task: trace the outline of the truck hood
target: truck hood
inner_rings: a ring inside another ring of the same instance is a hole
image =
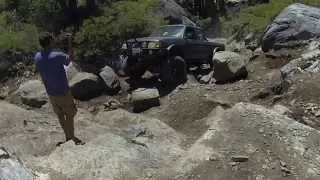
[[[175,37],[143,37],[141,38],[130,39],[126,41],[130,43],[139,42],[143,42],[158,41],[170,41],[178,39],[182,39],[181,38]]]

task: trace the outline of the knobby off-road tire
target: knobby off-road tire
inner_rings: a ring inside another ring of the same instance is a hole
[[[214,68],[214,61],[213,63],[214,59],[213,60],[215,53],[216,55],[216,51],[217,52],[221,49],[218,47],[213,48],[211,49],[211,53],[210,56],[209,56],[207,61],[210,66],[210,70],[213,70]]]
[[[130,69],[129,74],[130,77],[134,79],[138,79],[141,78],[141,77],[145,72],[146,71],[144,67],[141,65],[137,66],[136,66]]]
[[[175,86],[185,83],[187,80],[187,66],[185,60],[180,56],[174,56],[165,61],[161,70],[161,79],[166,85]]]
[[[141,78],[141,76],[145,73],[146,69],[146,67],[142,64],[140,64],[136,61],[138,60],[132,60],[130,61],[128,60],[125,66],[124,71],[127,75],[128,76],[133,79],[137,79]]]

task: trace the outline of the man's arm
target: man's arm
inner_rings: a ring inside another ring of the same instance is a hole
[[[74,60],[74,53],[72,43],[72,38],[71,34],[66,35],[68,36],[68,50],[69,60],[72,61]]]

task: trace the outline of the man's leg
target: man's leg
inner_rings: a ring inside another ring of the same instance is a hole
[[[59,103],[60,100],[59,97],[50,97],[50,101],[52,105],[53,110],[57,116],[62,129],[63,129],[63,131],[65,135],[66,141],[70,140],[70,137],[68,140],[68,134],[66,122],[67,122],[66,119],[65,113],[63,112],[62,108]],[[58,146],[62,144],[64,142],[58,142]]]
[[[70,138],[70,140],[73,140],[76,145],[80,145],[84,144],[81,140],[76,137],[75,138],[74,127],[74,115],[70,114],[69,113],[66,117],[66,126],[68,134]]]
[[[68,134],[67,136],[68,131],[67,133],[66,117],[63,113],[59,113],[61,114],[57,114],[59,121],[60,124],[62,128],[65,135],[66,141],[71,140],[69,139],[68,138]]]
[[[68,133],[66,133],[68,137],[67,138],[68,140],[72,140],[74,137],[74,117],[70,116],[71,115],[66,115],[66,124],[65,122],[66,128],[66,132]]]
[[[66,119],[66,131],[69,133],[67,133],[70,139],[73,140],[76,145],[82,145],[84,144],[81,140],[76,137],[75,138],[74,125],[74,118],[77,113],[77,108],[75,104],[72,96],[70,91],[65,99],[66,105],[65,109]]]

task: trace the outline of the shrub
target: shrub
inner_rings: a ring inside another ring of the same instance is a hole
[[[291,4],[295,2],[295,0],[271,0],[270,3],[251,6],[240,11],[240,13],[230,19],[221,18],[222,26],[222,35],[226,37],[230,36],[240,28],[244,24],[249,24],[242,30],[246,33],[253,32],[258,33],[262,33],[265,29],[282,10]],[[307,5],[320,6],[320,0],[304,0],[299,2],[307,4]]]
[[[56,31],[61,27],[61,23],[63,23],[64,19],[64,14],[61,7],[60,7],[56,1],[57,0],[34,0],[30,2],[30,15],[31,19],[30,21],[37,25],[37,26],[45,29],[51,31]]]
[[[62,7],[60,7],[56,0],[0,0],[0,10],[10,12],[10,13],[15,12],[15,14],[19,19],[19,21],[25,23],[34,24],[38,26],[47,30],[52,30],[50,31],[56,30],[63,19],[61,18],[65,16],[62,10]]]
[[[209,16],[209,18],[202,19],[197,22],[199,22],[199,26],[205,31],[211,28],[209,27],[212,27],[212,20]]]
[[[10,50],[22,50],[28,52],[32,51],[38,48],[38,40],[37,35],[38,37],[37,29],[34,25],[23,23],[14,20],[16,17],[13,11],[10,13],[1,13],[0,16],[0,53],[1,51]],[[7,20],[9,19],[10,21]]]
[[[4,11],[5,9],[5,4],[6,6],[5,0],[0,0],[0,12]]]
[[[129,38],[143,36],[148,35],[154,28],[158,26],[162,23],[161,18],[153,17],[151,10],[159,3],[155,0],[138,0],[136,1],[126,1],[113,3],[111,7],[108,7],[103,10],[103,15],[99,17],[96,17],[86,20],[81,30],[77,33],[76,37],[76,41],[78,44],[79,50],[77,54],[79,54],[81,59],[85,61],[93,57],[100,56],[107,56],[111,53],[118,49],[124,40]]]

